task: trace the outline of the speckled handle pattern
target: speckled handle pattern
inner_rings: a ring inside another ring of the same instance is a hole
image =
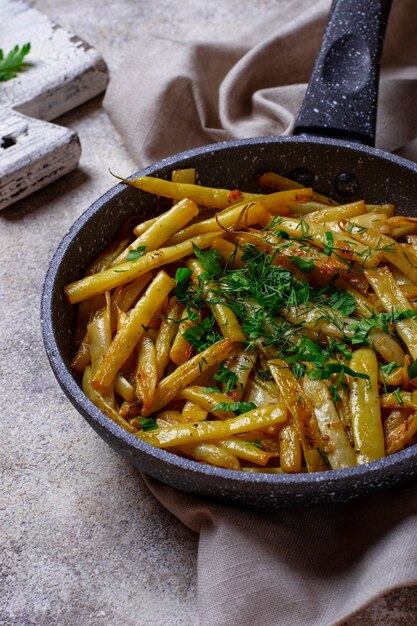
[[[330,12],[328,24],[304,100],[295,125],[294,135],[314,135],[337,138],[357,142],[371,146],[375,145],[375,134],[380,60],[385,32],[392,0],[334,0]]]

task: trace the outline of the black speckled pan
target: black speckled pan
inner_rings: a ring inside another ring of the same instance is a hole
[[[373,148],[375,111],[372,107],[377,93],[378,59],[390,3],[361,0],[343,0],[333,4],[329,25],[296,129],[297,136],[286,138],[261,138],[216,144],[188,151],[164,160],[131,176],[148,175],[169,178],[173,168],[196,167],[202,184],[257,191],[255,180],[263,171],[274,170],[313,183],[316,189],[343,202],[348,199],[364,198],[371,203],[394,201],[402,214],[415,214],[417,193],[417,165]],[[161,210],[159,198],[120,183],[98,199],[76,222],[60,244],[52,260],[46,277],[42,299],[42,330],[47,353],[53,370],[65,394],[96,431],[118,452],[146,473],[180,490],[236,504],[269,508],[345,501],[393,486],[417,475],[417,446],[412,447],[376,462],[348,469],[302,475],[251,474],[202,465],[148,445],[116,425],[87,399],[68,365],[73,355],[72,335],[74,312],[64,297],[63,289],[66,284],[79,278],[96,255],[116,237],[122,224],[129,216],[138,215],[147,218]],[[326,94],[330,83],[335,84],[335,73],[354,55],[353,70],[345,72],[330,96]],[[364,11],[374,13],[367,19],[362,16]],[[342,101],[345,107],[339,108],[336,101]]]

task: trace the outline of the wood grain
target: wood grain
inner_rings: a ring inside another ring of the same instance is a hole
[[[20,0],[2,0],[0,7],[0,24],[7,24],[7,28],[2,29],[0,45],[6,53],[16,44],[32,43],[28,58],[28,67],[14,79],[0,83],[0,210],[6,207],[72,170],[78,166],[81,152],[79,139],[73,131],[49,122],[99,94],[105,90],[108,80],[107,66],[99,53],[76,36],[68,32],[40,12]]]

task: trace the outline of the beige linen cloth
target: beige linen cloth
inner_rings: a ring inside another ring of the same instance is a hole
[[[341,505],[326,505],[307,510],[260,512],[213,503],[185,494],[145,477],[148,486],[161,503],[187,526],[200,534],[198,557],[198,613],[201,626],[323,626],[339,624],[376,598],[397,587],[417,584],[417,484],[413,483],[363,500]],[[246,33],[236,33],[226,42],[183,42],[148,36],[134,42],[120,73],[113,74],[105,100],[105,107],[140,168],[184,149],[221,140],[253,136],[290,134],[299,109],[326,23],[330,4],[329,0],[295,0],[277,11],[276,19],[257,25]],[[377,146],[390,151],[396,151],[417,162],[417,95],[417,17],[414,0],[394,0],[385,43],[381,77]]]

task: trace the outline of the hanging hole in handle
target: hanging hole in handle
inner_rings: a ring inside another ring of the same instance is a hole
[[[315,186],[315,177],[313,172],[309,168],[300,166],[294,169],[288,174],[288,178],[292,179],[306,188]]]
[[[342,196],[347,197],[353,197],[359,189],[359,183],[356,177],[352,174],[345,172],[337,175],[334,180],[334,184],[337,192]]]

